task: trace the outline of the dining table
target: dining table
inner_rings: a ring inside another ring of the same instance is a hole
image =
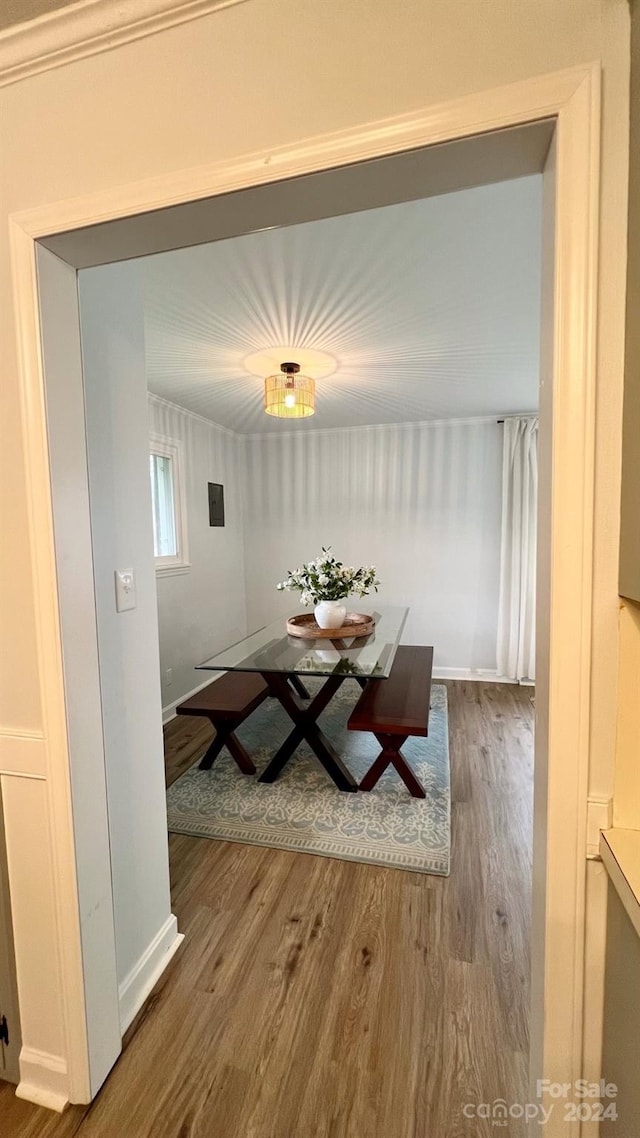
[[[292,721],[292,728],[260,776],[260,783],[274,783],[301,743],[305,741],[339,789],[346,792],[357,791],[357,784],[335,747],[318,723],[319,717],[344,682],[349,679],[356,680],[362,688],[388,679],[409,611],[406,607],[381,605],[368,611],[374,622],[373,629],[368,635],[360,637],[324,637],[315,639],[291,635],[286,631],[286,617],[281,617],[197,665],[198,671],[259,672],[268,686],[270,695],[276,698]],[[311,696],[304,685],[304,677],[319,677],[325,681]]]

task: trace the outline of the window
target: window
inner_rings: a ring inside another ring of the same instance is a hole
[[[186,571],[189,567],[186,537],[186,514],[182,493],[181,449],[178,442],[153,435],[150,440],[150,474],[155,562],[157,573],[162,574]]]

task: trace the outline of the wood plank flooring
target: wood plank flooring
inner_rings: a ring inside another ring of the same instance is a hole
[[[326,1138],[482,1138],[495,1133],[489,1121],[466,1121],[461,1109],[467,1102],[527,1102],[528,1005],[533,713],[530,690],[508,685],[450,682],[449,686],[452,781],[452,872],[448,879],[288,852],[174,835],[170,838],[174,912],[187,939],[126,1036],[124,1052],[95,1102],[58,1116],[16,1099],[9,1084],[0,1084],[0,1115],[4,1138]],[[186,718],[173,721],[165,732],[168,782],[193,764],[212,736],[207,723]],[[501,1134],[524,1138],[519,1121]]]

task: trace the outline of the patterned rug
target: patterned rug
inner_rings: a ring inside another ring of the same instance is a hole
[[[302,743],[275,784],[260,784],[255,777],[242,775],[225,748],[210,771],[198,771],[197,763],[167,790],[169,831],[199,836],[286,849],[448,876],[450,849],[450,785],[447,698],[445,686],[433,686],[428,738],[409,738],[402,749],[426,791],[426,799],[412,798],[394,769],[389,767],[372,792],[340,793],[306,744]],[[377,740],[369,733],[347,731],[347,719],[360,694],[360,687],[351,679],[343,684],[318,720],[322,728],[359,782],[379,752]],[[267,699],[236,731],[261,772],[293,724],[276,699]],[[304,677],[308,689],[315,692],[322,681]]]

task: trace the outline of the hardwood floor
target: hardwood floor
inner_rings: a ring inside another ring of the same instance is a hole
[[[9,1138],[301,1138],[481,1138],[495,1133],[489,1121],[464,1119],[465,1102],[527,1102],[528,1007],[533,709],[530,690],[506,685],[451,682],[449,688],[452,783],[452,872],[448,879],[294,853],[174,835],[170,839],[174,910],[186,941],[127,1034],[124,1052],[94,1104],[69,1108],[61,1117],[16,1099],[6,1083],[0,1092],[1,1133]],[[172,722],[165,733],[169,782],[190,766],[211,738],[209,724],[186,718]],[[522,1123],[515,1121],[501,1134],[522,1138]]]

